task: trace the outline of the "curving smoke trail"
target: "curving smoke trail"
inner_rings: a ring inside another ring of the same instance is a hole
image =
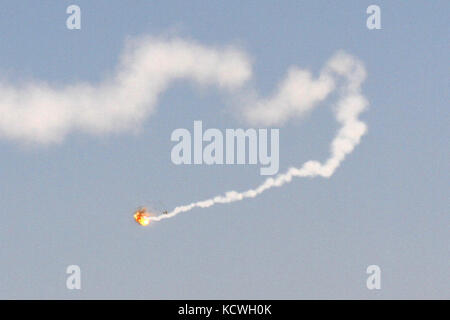
[[[13,84],[0,80],[0,137],[30,143],[52,144],[62,142],[70,132],[82,132],[97,135],[136,130],[146,119],[155,113],[159,97],[174,81],[187,80],[200,85],[210,85],[226,91],[231,92],[244,85],[251,75],[251,69],[249,59],[243,52],[230,46],[222,48],[207,47],[195,42],[176,38],[170,39],[147,37],[129,41],[114,73],[99,83],[93,84],[83,82],[64,85],[54,85],[38,80],[17,84]]]
[[[327,97],[335,88],[339,88],[339,99],[336,106],[335,115],[336,119],[341,126],[331,144],[330,150],[331,156],[323,163],[311,160],[305,163],[299,168],[291,167],[287,172],[265,180],[261,185],[243,192],[231,191],[227,192],[223,195],[185,205],[179,206],[169,213],[151,218],[152,222],[175,217],[180,213],[189,211],[195,208],[206,208],[221,203],[229,203],[242,200],[246,198],[253,198],[274,187],[279,187],[290,182],[295,177],[312,177],[317,176],[330,177],[349,153],[351,153],[367,130],[366,124],[359,119],[360,113],[366,109],[368,102],[361,93],[361,85],[365,78],[366,74],[364,67],[359,61],[347,54],[340,52],[333,57],[327,64],[316,82],[312,80],[309,73],[295,69],[291,70],[287,79],[280,87],[274,98],[263,101],[257,101],[245,111],[248,121],[269,124],[281,123],[289,118],[312,108]],[[339,87],[337,84],[340,79],[344,80]]]
[[[170,39],[146,37],[136,40],[130,44],[120,60],[115,73],[97,84],[78,83],[62,86],[55,86],[42,81],[32,81],[20,84],[11,84],[0,80],[0,138],[43,144],[59,143],[70,133],[75,131],[93,134],[104,134],[136,129],[155,112],[159,96],[175,81],[183,79],[202,85],[212,85],[229,93],[239,101],[238,114],[251,124],[268,125],[280,125],[289,120],[300,117],[318,105],[337,90],[339,96],[334,112],[340,127],[330,146],[330,157],[323,163],[316,161],[308,161],[298,168],[291,168],[285,173],[266,180],[256,188],[241,192],[231,191],[213,198],[177,207],[167,214],[151,218],[154,222],[170,218],[197,207],[204,208],[220,203],[227,203],[255,197],[268,189],[289,183],[294,177],[330,177],[346,156],[353,150],[367,130],[365,123],[359,120],[359,116],[368,104],[361,92],[361,85],[366,75],[365,69],[359,60],[343,52],[338,52],[326,64],[316,79],[309,71],[291,67],[273,95],[268,98],[261,98],[247,86],[252,77],[250,58],[243,51],[231,46],[219,48],[205,46],[196,42],[176,38]]]

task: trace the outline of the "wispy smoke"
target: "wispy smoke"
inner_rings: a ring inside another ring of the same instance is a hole
[[[330,177],[348,154],[353,150],[367,130],[366,125],[358,117],[369,103],[361,93],[361,85],[367,74],[361,62],[344,52],[339,52],[330,59],[316,78],[308,71],[292,66],[272,97],[260,99],[254,91],[247,90],[252,74],[250,59],[243,51],[232,47],[217,48],[204,46],[195,42],[177,39],[147,38],[136,41],[127,48],[114,75],[97,85],[82,83],[59,87],[36,81],[19,85],[0,83],[0,136],[8,139],[40,143],[50,143],[61,142],[72,130],[98,134],[129,130],[138,126],[155,111],[159,95],[175,80],[187,79],[203,85],[212,85],[225,90],[246,103],[238,109],[248,123],[260,125],[280,125],[289,120],[301,116],[329,97],[332,92],[337,92],[339,97],[334,109],[336,119],[341,126],[330,145],[330,157],[322,163],[315,161],[308,161],[298,168],[292,167],[285,173],[266,180],[256,188],[242,192],[230,191],[224,195],[178,207],[167,214],[150,218],[155,221],[170,218],[197,207],[206,208],[218,203],[227,203],[255,197],[268,189],[289,183],[294,177]]]
[[[98,134],[129,130],[139,125],[154,112],[159,94],[166,90],[170,83],[178,79],[188,79],[200,84],[213,85],[230,90],[242,86],[251,76],[250,60],[240,51],[231,47],[219,48],[208,48],[191,41],[176,39],[167,40],[155,38],[148,38],[133,42],[123,55],[115,74],[97,85],[78,83],[62,87],[55,87],[43,82],[37,81],[14,86],[0,82],[0,136],[28,142],[51,143],[62,141],[68,133],[75,130]]]
[[[296,69],[290,70],[287,78],[281,85],[274,97],[254,102],[254,104],[246,108],[245,114],[249,121],[269,125],[279,124],[295,116],[299,116],[311,109],[328,96],[337,87],[339,98],[336,105],[335,116],[341,126],[331,144],[330,150],[331,156],[323,163],[314,160],[308,161],[298,168],[292,167],[286,173],[278,175],[274,178],[269,178],[256,188],[242,192],[230,191],[220,196],[177,207],[168,214],[150,218],[155,221],[171,218],[180,213],[185,212],[197,207],[206,208],[219,203],[228,203],[242,200],[246,198],[253,198],[272,187],[279,187],[290,182],[295,177],[309,177],[320,176],[328,178],[332,175],[347,155],[351,153],[367,130],[366,124],[359,120],[359,114],[367,108],[368,102],[361,93],[361,85],[365,78],[366,73],[362,64],[352,56],[339,52],[329,60],[317,80],[312,79],[310,73]],[[342,80],[340,86],[338,80]]]

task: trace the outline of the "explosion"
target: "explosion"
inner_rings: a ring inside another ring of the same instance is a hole
[[[144,207],[145,208],[140,208],[137,210],[135,212],[133,216],[136,222],[143,226],[147,226],[150,222],[150,214],[148,213],[146,208]]]

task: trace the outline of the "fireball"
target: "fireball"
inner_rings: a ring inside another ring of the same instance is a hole
[[[150,222],[150,216],[145,208],[144,208],[137,210],[134,214],[134,218],[136,222],[143,226],[147,226]]]

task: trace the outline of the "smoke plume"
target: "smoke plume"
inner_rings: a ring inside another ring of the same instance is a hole
[[[159,96],[176,80],[185,79],[201,85],[212,85],[245,102],[243,106],[238,107],[238,116],[243,117],[249,124],[262,125],[279,125],[302,116],[327,99],[335,91],[338,97],[334,107],[335,118],[340,127],[331,143],[329,158],[322,162],[310,160],[298,167],[291,167],[284,173],[267,179],[256,188],[241,192],[233,191],[205,200],[177,207],[169,213],[151,218],[154,222],[170,218],[194,208],[206,208],[219,203],[228,203],[255,197],[267,190],[291,182],[294,177],[330,177],[346,157],[353,150],[367,130],[366,124],[358,118],[369,104],[361,92],[361,86],[366,76],[365,68],[359,60],[344,52],[337,52],[325,65],[316,78],[310,72],[294,66],[290,68],[272,96],[260,98],[249,86],[252,75],[250,59],[245,52],[231,46],[219,48],[205,46],[194,41],[180,39],[144,38],[133,42],[124,52],[114,74],[98,84],[79,83],[63,86],[53,86],[42,81],[35,81],[19,84],[0,83],[0,136],[7,139],[46,144],[62,142],[69,133],[75,131],[93,134],[102,134],[130,130],[140,125],[155,112]]]
[[[312,177],[319,176],[327,178],[331,176],[350,152],[360,143],[361,138],[367,131],[367,125],[359,119],[359,115],[367,108],[368,103],[361,91],[361,85],[367,75],[361,62],[344,52],[338,52],[328,62],[316,80],[314,80],[309,72],[293,68],[289,71],[286,79],[281,84],[277,93],[269,99],[257,99],[243,110],[246,118],[250,123],[269,125],[281,124],[291,118],[297,117],[314,108],[332,92],[338,90],[338,99],[335,110],[335,117],[340,127],[330,146],[330,156],[323,163],[313,160],[308,161],[299,167],[291,167],[284,173],[267,179],[257,187],[243,192],[231,191],[219,196],[185,205],[179,206],[167,214],[150,218],[155,221],[171,218],[180,213],[189,211],[195,208],[206,208],[221,203],[228,203],[240,201],[246,198],[253,198],[274,187],[280,187],[287,183],[291,182],[294,177]]]

